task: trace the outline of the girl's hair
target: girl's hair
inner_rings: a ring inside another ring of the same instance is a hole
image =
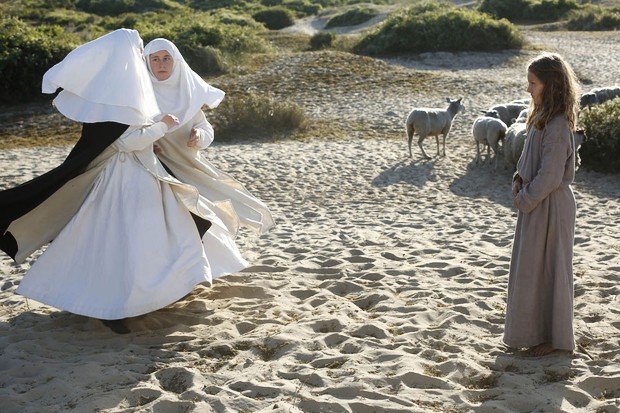
[[[552,118],[558,115],[564,115],[568,120],[572,130],[575,130],[578,118],[580,87],[576,76],[572,68],[560,55],[553,53],[544,53],[531,61],[528,67],[528,71],[536,76],[543,84],[541,103],[537,105],[531,100],[527,124],[528,128],[533,125],[538,129],[543,129]]]

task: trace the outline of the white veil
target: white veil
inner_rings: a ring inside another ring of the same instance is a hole
[[[54,100],[54,104],[63,115],[75,121],[88,123],[112,121],[128,125],[143,125],[152,123],[160,113],[149,76],[144,64],[142,49],[143,42],[137,31],[128,29],[119,29],[78,47],[72,51],[59,63],[48,70],[43,76],[42,89],[43,93],[53,93],[59,88],[63,89]]]

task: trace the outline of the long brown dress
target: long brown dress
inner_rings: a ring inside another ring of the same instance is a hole
[[[532,127],[528,133],[523,152],[517,166],[517,172],[525,184],[517,196],[519,208],[510,266],[504,340],[507,345],[514,348],[532,347],[544,343],[550,343],[554,349],[574,350],[573,319],[573,250],[576,210],[575,198],[570,185],[575,177],[575,148],[573,136],[566,118],[557,115],[542,131]]]

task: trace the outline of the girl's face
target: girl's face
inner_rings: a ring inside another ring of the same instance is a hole
[[[527,91],[531,96],[533,101],[535,105],[540,105],[542,100],[542,95],[544,87],[543,83],[539,80],[537,76],[531,72],[528,71],[527,80],[528,78],[528,86]]]
[[[174,60],[170,54],[165,50],[160,51],[156,52],[149,55],[149,61],[152,73],[156,78],[157,80],[162,81],[168,79],[172,73]]]

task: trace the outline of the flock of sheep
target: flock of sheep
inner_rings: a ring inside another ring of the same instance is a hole
[[[481,160],[481,147],[486,149],[486,158],[490,159],[492,149],[495,159],[495,169],[499,166],[500,157],[504,163],[514,170],[523,149],[526,136],[526,122],[529,105],[529,99],[522,99],[491,107],[473,122],[472,132],[477,148],[475,163],[479,164]],[[453,119],[459,113],[465,110],[461,99],[454,100],[447,98],[448,108],[415,108],[409,114],[406,121],[406,127],[408,139],[409,156],[413,157],[411,147],[414,133],[418,134],[418,145],[424,157],[430,159],[423,147],[423,141],[429,136],[435,136],[437,147],[437,156],[440,156],[439,135],[443,137],[443,153],[445,157],[445,140],[450,131]],[[580,106],[582,110],[615,98],[620,98],[620,87],[606,87],[592,90],[582,95],[580,101]],[[584,139],[584,130],[579,130],[574,133],[575,146],[578,150]],[[579,156],[576,160],[579,167]]]

